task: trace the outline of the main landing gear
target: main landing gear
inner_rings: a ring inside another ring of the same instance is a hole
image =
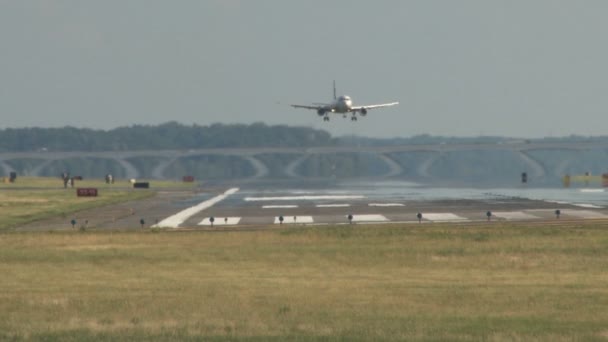
[[[327,116],[323,116],[323,121],[327,121],[326,122],[330,121],[330,120],[329,116],[325,115]],[[351,117],[351,121],[357,121],[357,116],[352,115],[354,116]],[[345,115],[342,117],[347,118],[347,116]]]

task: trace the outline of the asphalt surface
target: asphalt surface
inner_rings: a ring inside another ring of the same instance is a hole
[[[608,208],[587,208],[565,203],[560,204],[522,198],[489,195],[483,199],[444,199],[424,200],[413,198],[396,200],[395,197],[378,195],[374,196],[362,195],[358,192],[327,188],[302,190],[275,190],[269,191],[265,188],[248,188],[235,190],[229,187],[217,185],[212,188],[203,188],[196,191],[173,190],[160,192],[152,198],[82,211],[65,217],[58,217],[28,224],[16,229],[20,231],[41,231],[77,229],[81,227],[100,230],[111,229],[138,229],[162,226],[168,229],[211,229],[213,216],[213,228],[227,227],[240,228],[265,228],[276,227],[280,224],[287,225],[382,223],[473,222],[486,222],[490,211],[490,221],[557,221],[555,210],[560,210],[560,220],[581,220],[608,219]],[[163,222],[176,221],[180,223],[163,226]],[[225,195],[230,188],[234,192]],[[70,220],[76,220],[74,228]]]

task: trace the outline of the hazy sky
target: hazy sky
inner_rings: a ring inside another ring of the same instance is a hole
[[[608,134],[606,115],[608,105],[608,1],[512,0],[327,1],[243,0],[65,0],[0,0],[0,127],[49,126],[72,126],[104,129],[133,124],[154,124],[175,120],[186,124],[245,123],[291,124],[323,128],[336,135],[349,134],[392,137],[426,133],[451,136],[498,135],[525,137]],[[400,106],[370,112],[367,117],[355,123],[336,116],[327,124],[314,111],[288,108],[287,103],[305,104],[330,100],[333,79],[338,83],[338,92],[352,96],[356,105],[400,100]]]

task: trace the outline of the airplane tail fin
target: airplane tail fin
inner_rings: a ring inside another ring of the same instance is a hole
[[[333,95],[334,101],[337,97],[336,90],[336,84],[334,79],[333,84]]]

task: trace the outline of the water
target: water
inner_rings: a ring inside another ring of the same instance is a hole
[[[409,182],[391,181],[383,182],[339,182],[335,186],[319,188],[308,188],[284,187],[252,191],[245,190],[240,193],[244,196],[250,195],[265,196],[321,196],[325,195],[344,196],[354,195],[363,196],[368,200],[383,202],[422,201],[467,199],[472,200],[498,200],[502,198],[522,198],[534,200],[539,200],[556,203],[571,204],[592,208],[597,207],[608,207],[608,193],[601,188],[532,188],[523,186],[518,188],[476,188],[454,187],[436,187]]]
[[[396,201],[419,200],[453,200],[462,199],[481,200],[507,198],[521,198],[558,203],[576,204],[585,207],[608,207],[608,193],[602,188],[530,188],[526,187],[514,188],[459,188],[435,187],[408,182],[376,182],[372,183],[343,183],[338,186],[339,191],[346,191],[363,195],[371,199]],[[332,190],[325,190],[331,193]]]

